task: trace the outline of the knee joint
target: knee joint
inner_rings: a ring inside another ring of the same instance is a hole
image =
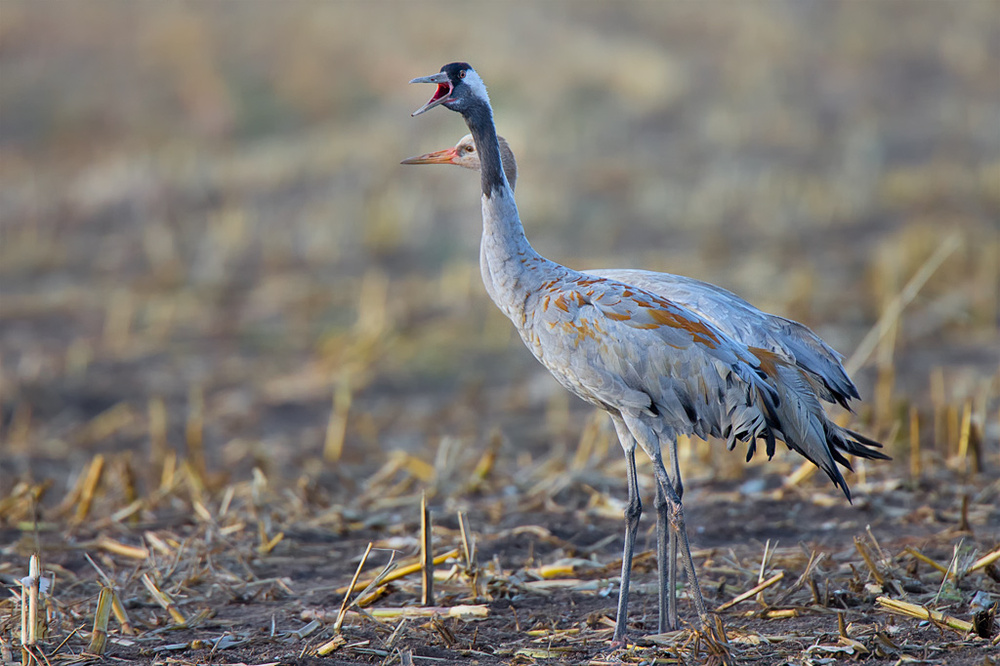
[[[624,510],[624,516],[627,521],[638,521],[642,512],[642,506],[641,501],[637,500],[627,504]]]

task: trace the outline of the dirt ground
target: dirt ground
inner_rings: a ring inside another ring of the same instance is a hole
[[[105,659],[127,663],[390,663],[399,660],[500,664],[555,660],[561,663],[671,663],[675,660],[745,663],[821,663],[830,658],[892,663],[911,658],[929,663],[982,664],[997,650],[985,639],[878,610],[877,596],[900,596],[966,619],[976,613],[976,595],[995,594],[1000,578],[995,564],[948,583],[913,552],[962,571],[997,544],[998,488],[993,486],[932,484],[920,489],[891,484],[860,496],[852,508],[821,491],[789,493],[777,500],[771,492],[739,496],[714,483],[693,490],[688,514],[701,584],[713,609],[775,574],[785,576],[758,600],[752,598],[720,613],[729,643],[724,654],[691,636],[696,619],[685,595],[680,605],[685,631],[656,635],[656,591],[652,533],[640,537],[629,623],[632,646],[620,650],[610,648],[620,560],[620,519],[593,508],[593,498],[575,487],[546,500],[544,510],[531,506],[533,500],[480,496],[465,506],[475,543],[474,569],[455,556],[438,568],[436,617],[364,616],[348,614],[337,649],[322,658],[314,652],[328,641],[347,586],[368,543],[376,547],[365,568],[369,576],[383,568],[391,556],[413,555],[419,527],[413,504],[365,513],[355,525],[326,510],[307,520],[280,520],[285,537],[265,555],[253,528],[232,530],[246,521],[236,498],[227,518],[202,522],[180,512],[153,523],[110,523],[22,535],[10,528],[1,533],[11,552],[39,551],[58,581],[51,602],[53,639],[88,621],[99,588],[87,552],[114,579],[137,637],[112,631]],[[367,611],[421,608],[419,574],[388,584]],[[154,572],[193,627],[181,627],[148,596],[138,578],[143,572]],[[458,520],[431,504],[437,519],[436,553],[462,547]],[[140,547],[158,543],[141,562],[120,556],[107,541]],[[83,636],[77,635],[59,657],[86,661]],[[449,610],[481,606],[483,615],[448,617]],[[861,550],[874,554],[874,569],[867,568]],[[257,511],[275,510],[270,501],[259,501]],[[319,620],[307,635],[298,634],[314,620]],[[761,571],[765,542],[771,551]],[[845,639],[838,630],[839,617],[845,621]],[[961,498],[968,502],[964,527]]]
[[[4,1],[0,7],[0,586],[0,662],[22,663],[21,585],[34,553],[50,586],[39,599],[39,663],[219,664],[860,663],[992,664],[1000,660],[995,617],[1000,591],[1000,183],[1000,12],[993,0],[956,3],[852,2],[718,4],[456,3],[55,3]],[[467,131],[455,113],[408,117],[428,96],[405,82],[458,58],[472,62],[489,84],[499,128],[519,156],[518,204],[536,249],[572,267],[629,266],[689,275],[732,289],[763,309],[805,322],[841,352],[864,397],[852,413],[830,410],[838,421],[883,441],[893,461],[856,461],[852,504],[787,450],[748,462],[719,442],[680,441],[687,522],[702,589],[720,624],[701,629],[684,586],[680,631],[658,635],[651,469],[639,460],[645,512],[634,571],[627,647],[611,646],[623,542],[624,460],[606,419],[565,393],[533,359],[483,292],[477,262],[479,215],[476,177],[457,169],[401,167],[402,158],[452,145]],[[433,520],[434,603],[422,605],[420,571],[363,588],[392,561],[396,572],[419,560],[421,496]],[[101,656],[94,643],[101,589],[113,590],[122,607],[111,615]]]

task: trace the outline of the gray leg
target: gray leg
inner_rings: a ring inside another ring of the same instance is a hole
[[[657,481],[665,497],[665,505],[669,531],[675,533],[680,539],[680,549],[686,574],[691,587],[696,609],[703,626],[706,626],[707,612],[696,574],[684,523],[683,509],[679,495],[673,481],[669,476],[663,464],[659,441],[655,433],[638,418],[623,415],[626,424],[635,439],[652,460]],[[672,442],[671,449],[674,459],[673,466],[676,474],[679,470],[679,465],[676,461],[676,444]],[[677,487],[681,486],[678,472],[677,477]]]
[[[677,610],[677,553],[678,543],[676,531],[670,530],[668,516],[668,503],[658,483],[655,499],[655,504],[657,511],[657,533],[660,606],[659,632],[676,630],[679,626]],[[682,500],[683,490],[677,453],[676,439],[672,439],[670,447],[670,454],[672,463],[669,476],[678,498]]]
[[[637,531],[642,508],[638,485],[634,454],[635,450],[635,441],[628,429],[620,418],[612,417],[621,444],[625,452],[628,490],[628,502],[625,509],[625,540],[622,558],[622,565],[619,598],[616,619],[616,626],[613,637],[613,643],[624,645],[626,641],[627,615],[631,568]]]
[[[657,552],[659,599],[659,609],[658,632],[672,631],[678,628],[676,602],[676,565],[677,543],[675,532],[670,529],[668,517],[668,504],[661,488],[657,485],[655,499],[655,505],[657,512]]]
[[[679,628],[677,609],[677,596],[676,598],[678,539],[677,531],[669,530],[669,588],[668,609],[669,617],[668,624],[671,629]],[[672,438],[670,442],[671,468],[672,473],[669,475],[679,502],[683,499],[683,487],[679,464],[676,438]],[[665,506],[663,519],[666,524],[667,521],[666,497],[662,497]]]

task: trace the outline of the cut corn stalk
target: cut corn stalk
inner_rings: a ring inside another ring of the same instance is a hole
[[[413,564],[397,568],[380,579],[380,583],[384,584],[405,577],[421,570],[421,564],[418,562]],[[455,548],[433,558],[433,565],[439,565],[450,559],[459,557],[461,553],[461,549]],[[364,581],[356,586],[366,588],[374,582],[375,578]],[[349,588],[347,585],[336,590],[336,594],[346,594]]]
[[[862,542],[860,538],[855,537],[854,542],[856,548],[878,584],[884,586],[885,582],[885,578],[878,569],[874,560],[867,546]]]
[[[31,623],[28,600],[30,584],[26,579],[22,579],[20,593],[18,594],[21,611],[21,627],[20,634],[22,647],[30,645],[30,634],[29,627]]]
[[[877,597],[876,602],[886,610],[896,614],[915,618],[930,621],[940,626],[944,626],[957,632],[964,634],[969,633],[973,627],[972,623],[944,614],[938,611],[933,611],[922,606],[885,597]]]
[[[156,602],[168,612],[175,623],[182,625],[187,625],[187,618],[181,613],[172,599],[168,594],[158,588],[156,584],[148,574],[143,574],[142,578],[142,582]]]
[[[106,646],[108,622],[112,609],[113,590],[109,587],[103,585],[99,594],[95,615],[93,629],[87,651],[96,655],[102,655]]]
[[[981,568],[983,568],[995,562],[1000,559],[1000,548],[999,548],[980,558],[969,567],[967,573],[971,573]]]
[[[351,594],[355,588],[360,573],[372,549],[373,545],[370,541],[360,561],[352,580],[343,593],[344,597],[342,604],[338,613],[334,627],[334,631],[339,633],[343,621],[345,616],[348,603]]]
[[[741,602],[751,598],[767,588],[782,580],[784,576],[784,572],[782,571],[763,582],[741,594],[729,601],[717,607],[715,611],[721,612]]]
[[[352,398],[351,386],[349,376],[345,373],[333,393],[332,406],[327,426],[324,447],[324,459],[332,464],[339,461],[342,455]]]
[[[138,560],[146,560],[150,555],[149,550],[144,547],[130,546],[119,542],[106,536],[101,536],[96,541],[94,545],[98,548],[120,556]]]
[[[488,617],[489,609],[486,604],[478,605],[459,605],[448,607],[420,607],[378,608],[366,612],[372,616],[379,619],[413,618],[442,616],[463,619],[471,619]]]
[[[86,519],[97,487],[101,479],[104,467],[104,457],[101,453],[94,456],[94,457],[89,467],[82,486],[74,518],[75,522],[79,523]]]
[[[159,492],[165,493],[169,492],[174,486],[176,482],[177,458],[176,452],[168,451],[163,460]]]
[[[483,454],[472,473],[472,478],[481,481],[485,480],[492,472],[495,466],[497,457],[497,452],[501,440],[498,434],[491,441],[491,445]]]
[[[529,630],[523,633],[529,636],[536,638],[561,637],[574,636],[579,634],[581,630],[577,628],[562,630],[554,630],[548,628],[544,629]]]
[[[919,479],[921,475],[920,428],[919,412],[915,405],[911,405],[909,411],[909,439],[910,461],[910,474],[912,479]]]
[[[420,513],[421,541],[420,556],[420,561],[422,576],[422,595],[421,602],[423,606],[430,606],[434,605],[433,580],[433,570],[434,566],[432,552],[432,528],[430,512],[426,500],[426,493],[421,494]]]
[[[911,546],[906,546],[904,549],[905,552],[913,556],[919,560],[929,565],[940,572],[946,575],[949,575],[949,569],[941,565]]]
[[[548,648],[521,648],[516,651],[514,655],[525,657],[532,659],[563,659],[574,649],[569,647],[550,647]]]
[[[773,555],[773,549],[770,543],[770,539],[768,539],[765,545],[764,552],[762,556],[758,574],[758,584],[764,583],[764,573],[771,555]],[[766,606],[763,595],[763,591],[757,592],[756,599],[757,603],[762,607]],[[778,546],[775,543],[775,548]]]
[[[277,533],[274,537],[268,538],[264,527],[263,523],[259,523],[259,528],[260,544],[257,548],[257,551],[261,554],[265,555],[270,553],[284,538],[284,532]]]
[[[112,590],[112,610],[121,627],[123,633],[127,635],[135,635],[135,631],[130,622],[130,620],[124,607],[117,593]]]
[[[173,555],[173,549],[162,539],[158,535],[151,531],[147,531],[143,534],[145,539],[156,552],[163,556],[168,557]]]
[[[194,498],[192,501],[192,508],[200,521],[210,523],[213,521],[213,517],[205,505],[200,499]]]
[[[231,525],[224,527],[219,530],[220,534],[224,536],[228,536],[240,532],[245,529],[246,525],[244,522],[238,522]]]
[[[564,559],[549,565],[543,565],[531,571],[544,579],[564,578],[578,573],[578,568],[573,560]]]
[[[787,489],[796,487],[813,476],[818,468],[810,462],[806,461],[799,466],[793,473],[788,476],[783,484],[783,488]]]
[[[856,654],[861,655],[869,653],[870,651],[863,643],[847,636],[841,636],[838,640],[841,645],[848,647],[854,650]]]
[[[111,520],[115,522],[121,522],[134,516],[146,506],[145,500],[141,499],[134,499],[130,504],[115,512],[111,516]]]
[[[365,588],[363,592],[356,597],[352,605],[361,608],[365,608],[375,603],[382,598],[388,595],[390,591],[385,585],[374,585],[374,584]]]
[[[417,457],[404,454],[403,461],[403,468],[420,481],[424,483],[430,483],[434,478],[436,474],[434,466]]]
[[[330,640],[320,646],[316,650],[316,654],[319,656],[326,656],[345,644],[347,641],[341,634],[337,634]]]
[[[475,561],[475,544],[473,538],[470,533],[468,525],[468,519],[465,512],[459,511],[457,515],[461,534],[463,553],[464,553],[466,566],[471,568]]]
[[[40,580],[40,568],[38,554],[31,554],[29,561],[29,575],[28,598],[29,616],[28,639],[28,645],[34,645],[37,643],[38,617],[38,607]]]

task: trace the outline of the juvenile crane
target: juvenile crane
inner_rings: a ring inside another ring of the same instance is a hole
[[[877,443],[828,420],[819,399],[845,404],[858,396],[836,353],[803,325],[761,312],[732,293],[696,280],[646,271],[614,270],[578,272],[540,256],[526,239],[505,165],[513,177],[513,154],[505,162],[485,85],[473,68],[462,62],[445,65],[439,73],[410,81],[438,85],[433,97],[414,116],[440,105],[462,114],[472,135],[472,152],[464,138],[454,150],[454,160],[441,151],[405,161],[409,163],[449,162],[475,168],[462,154],[478,153],[481,178],[483,231],[480,255],[481,272],[488,295],[515,326],[530,351],[569,391],[609,413],[626,456],[628,489],[624,550],[614,643],[625,643],[631,562],[641,509],[634,456],[637,443],[651,459],[657,484],[660,631],[676,628],[675,563],[679,548],[698,615],[703,625],[708,613],[697,580],[684,523],[676,440],[680,433],[725,438],[731,450],[738,440],[748,442],[747,460],[754,454],[757,439],[763,439],[770,457],[778,439],[820,467],[850,499],[849,489],[836,463],[851,469],[845,454],[884,459]],[[660,455],[663,442],[669,446],[672,465],[669,474]]]

